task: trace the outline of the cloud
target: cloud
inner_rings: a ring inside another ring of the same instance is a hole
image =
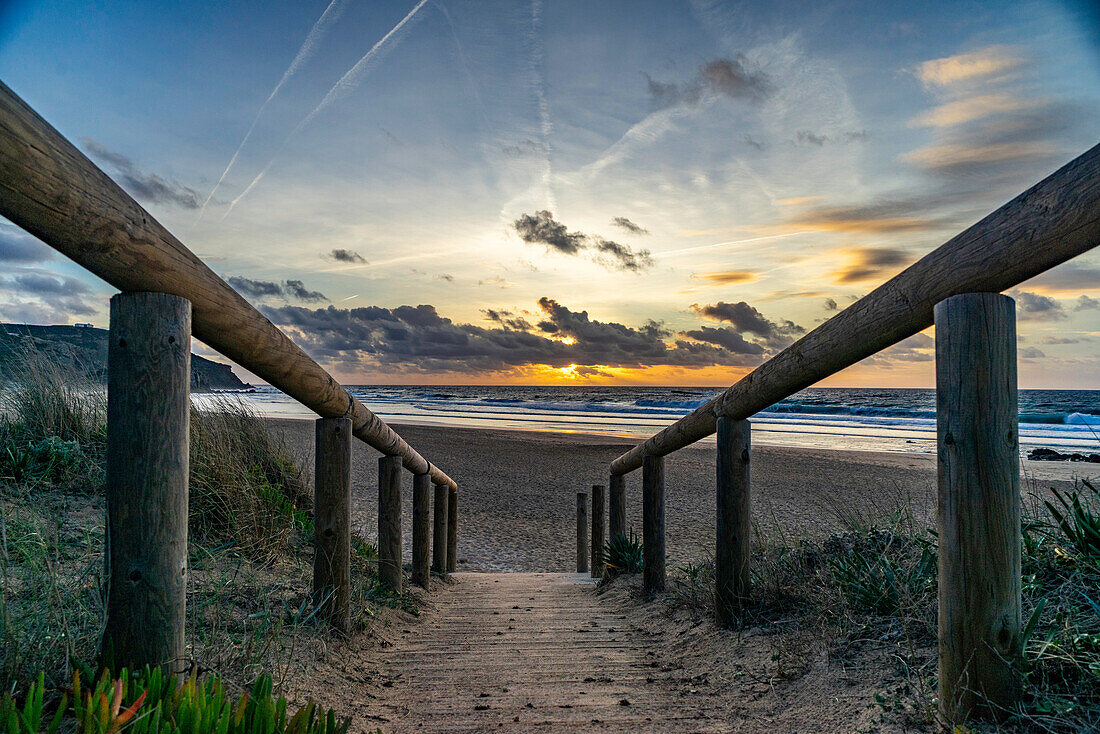
[[[1092,298],[1087,295],[1081,294],[1077,300],[1074,310],[1077,311],[1100,309],[1100,300]]]
[[[1026,62],[1013,49],[1001,46],[992,46],[972,52],[925,61],[917,66],[914,73],[926,87],[943,87],[1014,71]]]
[[[0,262],[18,264],[23,264],[41,262],[52,258],[55,253],[52,249],[32,236],[15,227],[0,224]]]
[[[254,298],[277,297],[292,298],[306,302],[328,300],[323,294],[317,291],[311,291],[306,288],[301,280],[287,280],[282,283],[251,279],[239,276],[232,276],[226,280],[233,288],[243,295]]]
[[[759,274],[754,271],[742,270],[740,271],[722,271],[699,273],[692,273],[690,277],[693,279],[705,281],[708,285],[725,285],[751,283],[759,280]]]
[[[717,345],[737,354],[756,355],[761,355],[765,353],[765,348],[760,344],[746,340],[736,329],[728,327],[716,327],[702,326],[697,329],[684,331],[681,335],[700,341]]]
[[[68,323],[73,316],[86,316],[98,313],[99,309],[87,301],[93,291],[83,282],[74,278],[36,269],[23,270],[17,269],[5,277],[0,278],[0,293],[7,299],[0,302],[0,318],[17,323]]]
[[[1034,290],[1039,290],[1049,293],[1069,294],[1075,292],[1100,290],[1100,267],[1079,261],[1068,261],[1026,282],[1027,286]]]
[[[810,144],[821,148],[829,140],[827,136],[820,134],[816,134],[808,130],[799,130],[796,135],[798,142],[802,144]]]
[[[81,141],[86,151],[102,163],[109,165],[121,179],[120,183],[134,198],[147,202],[177,206],[188,209],[198,209],[201,205],[200,196],[198,192],[177,182],[165,179],[156,174],[148,173],[139,169],[131,158],[109,149],[94,139],[84,137]]]
[[[913,125],[925,127],[952,127],[995,115],[1020,111],[1029,107],[1032,103],[1004,92],[982,94],[945,103],[913,119]]]
[[[299,306],[260,307],[272,321],[291,332],[317,359],[330,363],[404,371],[476,373],[540,365],[571,370],[570,374],[592,375],[602,367],[634,368],[657,365],[696,367],[719,365],[739,366],[759,363],[763,352],[732,339],[725,340],[739,352],[716,343],[684,337],[667,343],[672,334],[658,322],[648,321],[637,327],[591,319],[586,311],[575,311],[545,296],[537,301],[543,319],[533,328],[528,320],[508,310],[485,309],[482,313],[493,327],[457,323],[439,314],[433,305],[341,309],[331,306],[316,309]]]
[[[1017,308],[1017,313],[1020,320],[1034,320],[1039,321],[1060,320],[1067,317],[1061,304],[1053,298],[1031,292],[1014,289],[1007,293],[1016,300]]]
[[[434,279],[443,281],[448,282],[454,282],[454,276],[450,274],[446,273],[442,273],[434,276],[433,275]]]
[[[918,211],[927,211],[927,207],[934,202],[925,197],[918,197],[911,200],[885,201],[855,206],[830,207],[826,206],[814,207],[788,217],[785,223],[800,230],[854,233],[890,233],[929,230],[939,222],[924,215],[918,215]]]
[[[524,243],[544,245],[550,250],[569,255],[578,255],[584,252],[594,253],[593,260],[609,269],[639,273],[653,266],[654,261],[649,250],[644,249],[635,251],[628,246],[596,236],[590,236],[580,232],[569,232],[564,224],[555,220],[551,211],[542,210],[532,214],[523,214],[513,222],[513,227]]]
[[[831,298],[826,298],[823,305],[826,311],[838,311],[838,305],[835,299]]]
[[[1018,358],[1026,360],[1037,359],[1041,359],[1046,357],[1045,353],[1035,347],[1025,347],[1018,350]]]
[[[724,96],[733,99],[743,99],[751,101],[761,101],[769,96],[773,90],[772,81],[760,71],[751,71],[747,66],[745,55],[738,54],[731,58],[719,58],[706,62],[698,67],[695,78],[683,83],[658,81],[646,74],[647,86],[653,108],[658,110],[680,105],[692,107],[700,104],[707,93]]]
[[[611,224],[624,230],[632,234],[639,235],[646,235],[650,234],[648,230],[625,217],[620,216],[612,218]]]
[[[859,283],[871,280],[883,280],[899,271],[901,267],[913,262],[913,256],[905,249],[886,247],[850,247],[839,251],[846,263],[839,269],[828,274],[835,282],[845,284]]]
[[[917,333],[878,353],[873,357],[864,361],[869,364],[883,364],[893,362],[925,362],[934,360],[934,349],[935,343],[933,338],[923,333]]]
[[[783,347],[791,343],[796,336],[805,333],[805,328],[789,320],[773,321],[767,318],[747,302],[742,301],[737,303],[720,302],[708,305],[692,304],[689,309],[702,316],[717,321],[730,323],[736,331],[754,334],[764,340],[767,346],[774,348]]]
[[[328,256],[335,261],[342,262],[360,264],[368,264],[367,260],[357,252],[346,249],[342,249],[338,248],[331,251]]]

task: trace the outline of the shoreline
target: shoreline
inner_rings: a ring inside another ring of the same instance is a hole
[[[571,571],[575,569],[576,493],[608,482],[607,469],[611,461],[636,443],[607,435],[392,424],[395,429],[428,459],[448,473],[459,484],[459,571]],[[758,542],[777,533],[797,537],[822,537],[857,525],[884,521],[899,508],[905,508],[919,526],[935,526],[936,464],[935,455],[760,445],[753,450],[753,519]],[[666,458],[666,517],[668,568],[713,556],[715,514],[713,446],[695,444]],[[352,527],[369,541],[377,538],[377,450],[354,440],[352,463]],[[1068,487],[1076,476],[1096,476],[1084,470],[1096,465],[1021,461],[1023,495],[1051,486]],[[312,419],[266,418],[306,467],[312,469],[314,432]],[[626,479],[627,526],[641,534],[641,472],[633,472]],[[411,477],[403,477],[403,541],[406,560],[411,557]]]

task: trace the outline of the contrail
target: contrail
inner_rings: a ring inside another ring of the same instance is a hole
[[[713,244],[652,253],[654,257],[666,257],[670,255],[674,255],[744,244],[772,239],[789,237],[797,235],[812,233],[810,231],[798,231],[745,239],[721,242]]]
[[[429,0],[420,0],[409,13],[392,29],[384,36],[350,69],[337,81],[313,111],[308,114],[289,134],[266,166],[237,198],[233,200],[221,219],[225,219],[237,204],[255,185],[264,175],[294,136],[311,122],[318,114],[346,92],[354,88],[359,82],[362,76],[370,70],[377,56],[385,50],[388,42],[400,32]]]
[[[541,24],[542,4],[541,0],[532,0],[529,38],[531,43],[532,63],[532,81],[537,101],[542,139],[542,149],[544,160],[543,180],[547,204],[551,210],[557,209],[552,187],[553,172],[551,158],[552,153],[550,140],[553,132],[553,126],[545,90],[544,74],[544,47],[541,36]]]
[[[339,17],[346,4],[346,0],[332,0],[314,24],[290,65],[259,109],[253,122],[215,185],[201,207],[196,221],[201,221],[207,206],[227,176],[256,127],[266,108],[290,77],[294,75],[314,53],[321,38]]]

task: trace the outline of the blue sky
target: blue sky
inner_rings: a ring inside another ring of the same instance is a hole
[[[354,381],[573,381],[725,384],[1096,142],[1100,109],[1100,12],[1087,2],[933,3],[845,2],[370,2],[321,2],[212,4],[8,2],[0,10],[0,78],[94,159],[188,245],[339,376]],[[1091,253],[1018,290],[1022,385],[1100,388],[1100,257]],[[7,223],[0,227],[0,319],[105,323],[108,286],[43,250]],[[833,384],[926,385],[932,383],[931,334],[924,334],[834,379]]]

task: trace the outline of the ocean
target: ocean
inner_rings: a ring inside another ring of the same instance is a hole
[[[719,393],[717,388],[665,387],[391,386],[357,385],[348,387],[351,393],[387,422],[412,424],[585,433],[635,438],[651,435]],[[810,388],[770,407],[752,418],[754,443],[806,447],[930,453],[935,451],[935,391],[930,389],[882,389]],[[1020,441],[1023,448],[1046,447],[1062,451],[1100,452],[1100,390],[1020,390]],[[259,414],[282,417],[313,417],[311,413],[273,387],[260,387],[241,395]]]

